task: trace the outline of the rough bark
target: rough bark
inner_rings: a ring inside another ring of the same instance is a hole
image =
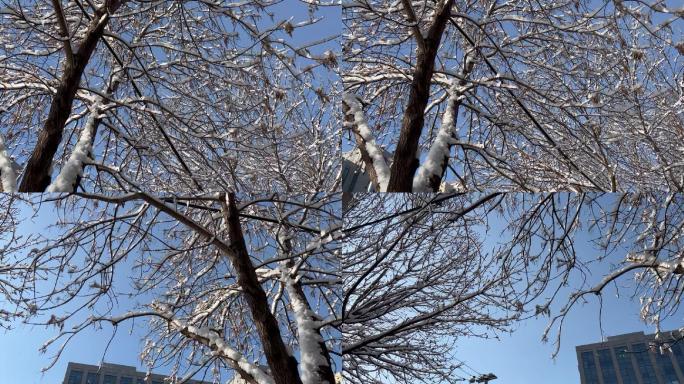
[[[26,165],[19,188],[19,192],[42,192],[49,186],[51,179],[50,171],[54,156],[61,142],[65,124],[72,111],[73,102],[85,69],[100,39],[109,20],[109,15],[121,6],[121,1],[107,1],[105,5],[97,10],[92,18],[84,35],[85,36],[71,60],[66,60],[63,74],[52,101],[47,118],[41,131],[38,136],[36,145]]]
[[[257,331],[259,335],[267,361],[276,384],[302,384],[298,371],[297,360],[289,354],[283,341],[277,320],[270,311],[267,297],[260,284],[249,255],[242,231],[234,194],[229,192],[224,208],[224,213],[232,250],[228,255],[237,275],[237,281],[243,292]]]
[[[424,123],[424,113],[429,98],[431,81],[434,71],[435,60],[444,30],[449,19],[453,0],[447,0],[439,12],[435,16],[422,45],[418,44],[417,60],[416,67],[414,71],[408,101],[404,113],[399,139],[393,159],[387,192],[412,192],[413,177],[419,165],[419,161],[416,156],[419,142]]]

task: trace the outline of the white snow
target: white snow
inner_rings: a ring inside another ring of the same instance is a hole
[[[13,168],[12,161],[7,152],[4,141],[0,134],[0,180],[2,184],[2,188],[3,192],[16,192],[16,175]]]
[[[179,331],[185,330],[189,333],[208,340],[208,346],[214,348],[225,357],[233,361],[236,365],[254,378],[258,384],[276,384],[271,376],[257,365],[250,362],[239,352],[232,348],[216,333],[205,327],[195,327],[173,317],[173,314],[169,311],[167,306],[161,303],[153,303],[152,307],[163,315],[168,319],[171,319],[171,325]]]
[[[349,113],[352,114],[360,136],[364,139],[366,150],[371,158],[375,170],[377,175],[380,192],[386,191],[390,176],[390,170],[385,160],[383,151],[376,143],[363,113],[362,106],[357,96],[345,92],[343,96],[343,100],[350,108]]]
[[[83,172],[85,163],[90,160],[90,154],[92,150],[92,142],[97,126],[97,119],[102,117],[102,99],[98,99],[92,107],[87,121],[72,152],[57,176],[47,188],[46,192],[73,192],[76,186],[76,182]]]
[[[443,170],[442,159],[450,155],[450,149],[453,144],[458,141],[457,134],[455,127],[455,106],[462,96],[455,79],[449,90],[450,94],[447,102],[447,106],[442,118],[440,128],[424,162],[419,167],[414,176],[413,183],[413,192],[431,192],[429,184],[429,178],[433,175],[441,175]]]
[[[318,330],[319,325],[314,312],[310,310],[308,305],[299,295],[295,290],[294,286],[295,282],[286,267],[283,267],[282,280],[285,284],[286,288],[294,314],[297,327],[300,354],[301,376],[303,384],[319,384],[324,381],[318,376],[318,367],[328,365],[327,359],[323,356],[321,345],[324,341]]]
[[[179,326],[181,330],[186,327],[188,332],[209,340],[209,346],[213,345],[225,356],[236,362],[240,368],[252,376],[260,384],[274,384],[274,380],[258,366],[247,361],[241,353],[229,347],[223,339],[217,334],[205,327],[199,328],[192,326],[187,326],[178,320],[174,320],[174,325]]]

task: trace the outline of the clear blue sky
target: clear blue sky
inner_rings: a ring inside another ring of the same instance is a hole
[[[100,330],[89,329],[79,334],[71,341],[54,367],[42,374],[41,369],[49,364],[56,349],[50,349],[42,356],[37,350],[48,340],[57,334],[55,327],[31,326],[16,322],[12,331],[0,330],[0,383],[35,384],[61,384],[68,361],[97,364],[102,358],[105,348],[114,328],[107,324]],[[138,358],[141,348],[139,331],[129,335],[130,325],[126,325],[118,330],[115,338],[107,351],[105,361],[121,364],[136,366],[143,371]],[[46,203],[39,211],[39,215],[30,219],[31,211],[23,210],[21,215],[26,219],[20,224],[19,233],[48,233],[47,227],[56,221],[54,206]],[[123,308],[133,303],[122,297],[121,304]],[[163,374],[169,371],[161,370]]]
[[[579,301],[566,318],[561,336],[561,346],[556,359],[552,359],[556,334],[555,329],[550,332],[548,343],[542,343],[541,337],[550,320],[547,316],[522,322],[515,326],[512,333],[498,335],[500,340],[492,339],[460,339],[457,344],[456,357],[468,364],[464,371],[473,375],[471,368],[481,373],[494,373],[499,377],[490,384],[579,384],[580,380],[575,351],[575,346],[585,344],[600,342],[603,337],[625,333],[643,331],[648,334],[656,332],[654,326],[644,324],[639,318],[640,305],[637,297],[634,301],[629,297],[634,291],[633,274],[628,274],[618,280],[619,298],[614,284],[609,285],[603,293],[603,308],[599,322],[599,300],[597,296],[591,295],[585,296],[588,302],[584,305]],[[594,287],[611,268],[611,264],[620,260],[624,255],[615,253],[599,264],[592,264],[587,283]],[[575,246],[580,259],[587,260],[598,254],[589,241],[595,238],[595,234],[584,232],[575,237]],[[662,330],[667,331],[684,326],[683,311],[662,322]],[[562,307],[569,293],[565,289],[565,295],[551,307],[552,315]],[[499,236],[500,230],[495,228],[488,237],[492,242],[501,241]],[[580,284],[576,278],[569,281],[570,286]],[[612,201],[609,196],[602,201]],[[496,227],[497,223],[490,222],[491,226]]]
[[[555,361],[551,358],[554,349],[552,337],[547,344],[541,343],[541,336],[548,322],[546,318],[524,322],[517,326],[512,334],[502,334],[500,340],[460,339],[456,356],[481,373],[495,372],[499,379],[491,382],[493,384],[579,384],[580,382],[574,346],[602,341],[600,332],[597,300],[593,300],[587,305],[575,308],[567,318],[562,335],[560,351]],[[605,296],[602,316],[604,336],[640,331],[653,334],[654,328],[643,324],[639,319],[639,305],[629,301],[626,297],[618,300],[614,295]],[[682,327],[682,321],[669,320],[664,323],[664,331]],[[467,367],[466,372],[472,372]]]
[[[72,340],[57,363],[45,373],[41,373],[41,368],[47,365],[55,350],[50,350],[44,355],[39,355],[38,350],[45,341],[56,335],[54,328],[37,327],[15,324],[15,329],[9,332],[0,328],[0,384],[12,383],[23,384],[57,384],[62,382],[68,361],[96,364],[101,360],[113,328],[107,325],[101,330],[90,329],[80,334]],[[130,335],[127,327],[120,327],[115,338],[107,351],[105,361],[120,364],[136,366],[140,370],[145,371],[140,363],[139,354],[142,348],[140,340],[141,330],[134,330]],[[292,37],[295,43],[300,44],[339,34],[341,30],[341,9],[337,7],[322,7],[316,12],[316,16],[325,18],[315,25],[295,31]],[[262,21],[263,25],[269,25],[284,18],[293,17],[293,23],[308,19],[308,9],[301,1],[287,0],[270,9],[275,13],[274,22],[266,18]],[[23,222],[22,228],[23,233],[35,233],[44,231],[46,226],[54,222],[55,218],[47,209],[43,209],[38,220]],[[319,54],[328,49],[339,51],[339,44],[334,41],[312,49],[313,53]],[[166,373],[171,370],[159,369],[157,373]],[[122,302],[123,307],[131,303]]]

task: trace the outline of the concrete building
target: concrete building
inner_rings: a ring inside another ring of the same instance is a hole
[[[146,373],[138,372],[135,367],[115,364],[105,363],[100,366],[91,365],[69,362],[67,368],[63,384],[166,384],[173,383],[173,381],[166,380],[167,376],[155,374],[150,374],[148,380],[146,380]],[[204,382],[193,380],[189,380],[188,384],[209,384]]]
[[[660,339],[656,340],[654,335],[646,335],[642,332],[631,333],[609,337],[603,342],[577,346],[576,350],[581,380],[581,384],[684,384],[684,334],[676,332],[664,332]]]
[[[368,192],[373,190],[372,189],[370,178],[365,170],[365,166],[362,161],[360,152],[357,148],[353,150],[342,154],[342,174],[343,192]]]

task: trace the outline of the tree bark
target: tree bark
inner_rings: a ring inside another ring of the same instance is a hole
[[[237,281],[244,294],[258,332],[271,373],[276,384],[302,384],[298,371],[298,364],[296,359],[290,355],[283,341],[277,320],[270,311],[267,297],[260,284],[249,255],[242,231],[234,193],[227,193],[227,201],[224,205],[224,215],[228,229],[232,252],[228,254],[237,276]]]
[[[48,115],[43,127],[38,136],[36,145],[26,165],[19,188],[19,192],[43,192],[49,186],[51,179],[50,171],[54,156],[61,142],[65,124],[71,113],[75,96],[85,69],[100,39],[109,20],[109,15],[117,10],[122,2],[117,0],[108,0],[104,6],[96,10],[85,33],[85,37],[71,60],[66,60],[64,71],[55,95],[52,100]]]
[[[434,71],[435,60],[442,36],[450,16],[453,0],[446,0],[441,10],[435,16],[422,45],[418,44],[417,61],[413,76],[409,97],[403,117],[399,140],[393,158],[387,192],[412,192],[413,177],[419,165],[419,160],[416,155],[424,123],[424,112],[429,99],[431,81]]]

